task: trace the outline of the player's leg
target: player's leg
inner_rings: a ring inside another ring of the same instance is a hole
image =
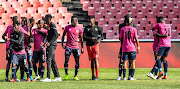
[[[122,55],[122,48],[121,46],[118,57],[120,59],[119,64],[119,77],[115,80],[122,80],[122,76],[121,78],[123,67],[122,69],[123,64]]]
[[[134,78],[135,70],[135,62],[136,56],[136,52],[130,52],[129,55],[128,59],[129,58],[130,59],[130,63],[128,64],[131,64],[131,72],[130,76],[131,76],[130,80],[137,80]]]
[[[92,80],[95,80],[94,67],[95,66],[94,63],[93,55],[92,50],[92,46],[87,46],[87,50],[89,59],[91,62],[91,68],[92,76]]]
[[[95,65],[96,73],[96,79],[94,80],[98,80],[99,68],[99,60],[98,62],[99,58],[98,60],[99,54],[99,45],[98,44],[93,46],[92,47],[92,52]]]
[[[170,47],[166,47],[166,49],[163,55],[163,62],[164,70],[165,74],[164,72],[164,77],[161,79],[167,79],[167,75],[168,67],[167,57],[170,49]]]
[[[27,82],[28,82],[32,81],[30,80],[30,76],[29,69],[27,63],[26,56],[27,55],[24,54],[20,55],[20,65],[23,69],[24,68],[25,71],[27,75]]]
[[[128,65],[129,71],[128,81],[129,80],[130,80],[132,75],[130,74],[132,74],[132,70],[131,65],[132,67],[132,61],[131,60],[127,60],[129,61],[129,67]]]
[[[98,58],[93,59],[95,60],[95,64],[96,74],[96,79],[94,80],[98,80],[99,68],[99,63]]]
[[[163,72],[161,66],[161,58],[163,55],[165,51],[165,47],[160,47],[158,51],[157,60],[156,61],[159,71],[159,73],[157,79],[158,79],[162,76],[163,76],[164,73]]]
[[[41,72],[40,70],[40,75],[41,79],[43,79],[45,68],[45,51],[43,51],[39,54],[41,54],[40,57],[41,55],[40,59],[42,60],[39,61],[39,65],[41,69],[40,68]]]
[[[10,51],[6,49],[6,60],[8,61],[6,67],[6,76],[5,81],[9,81],[8,75],[9,77],[9,73],[11,62],[11,60],[12,52],[7,52]]]
[[[127,52],[123,52],[123,59],[122,57],[123,63],[123,79],[121,80],[126,80],[126,72],[127,64],[128,56]]]
[[[17,70],[16,72],[17,66],[19,63],[19,59],[18,55],[14,54],[12,56],[13,63],[12,61],[12,76],[11,80],[8,81],[11,82],[16,82],[16,74]]]
[[[41,77],[38,75],[37,69],[37,65],[35,64],[37,64],[39,59],[39,55],[38,51],[34,51],[33,54],[33,61],[32,59],[33,64],[33,68],[35,75],[34,79],[32,80],[35,81]]]
[[[91,59],[91,66],[92,76],[92,80],[95,80],[96,76],[95,78],[94,70],[95,64],[95,60]]]
[[[79,61],[80,53],[79,49],[72,49],[73,54],[75,61],[75,71],[74,80],[79,80],[77,77],[77,76],[79,69]]]
[[[33,80],[32,76],[32,72],[33,68],[32,65],[33,67],[32,62],[32,50],[30,48],[27,53],[27,58],[29,70],[30,75],[30,79]]]
[[[68,64],[71,53],[71,50],[73,50],[67,47],[65,51],[65,60],[64,64],[65,74],[65,78],[67,81],[68,77]]]
[[[149,77],[153,79],[156,79],[157,77],[158,69],[156,61],[152,69],[147,75]],[[156,52],[154,52],[155,62],[157,58]],[[153,77],[153,73],[155,72],[155,75]]]

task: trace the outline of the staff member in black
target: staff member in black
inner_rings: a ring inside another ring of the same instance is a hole
[[[57,45],[57,39],[59,35],[58,34],[57,29],[54,23],[52,21],[51,23],[52,16],[49,14],[48,13],[45,17],[46,23],[47,21],[48,26],[47,31],[48,29],[47,34],[48,32],[47,36],[47,40],[45,44],[46,48],[47,46],[46,50],[47,58],[46,60],[47,64],[47,78],[46,78],[40,81],[43,82],[51,82],[50,73],[51,67],[55,68],[53,70],[54,76],[55,74],[55,79],[51,81],[62,81],[62,80],[59,74],[55,59],[55,54],[54,50],[55,52]]]

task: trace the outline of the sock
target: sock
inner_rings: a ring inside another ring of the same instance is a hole
[[[132,76],[132,70],[133,69],[129,68],[129,76]]]
[[[38,74],[40,77],[41,73],[41,68],[38,68]]]
[[[21,79],[24,79],[24,67],[20,67],[21,77]]]
[[[157,69],[155,68],[156,66],[156,64],[155,64],[151,71],[152,75],[155,71]]]
[[[157,77],[158,71],[158,67],[156,65],[155,70],[155,74]]]
[[[29,70],[28,68],[25,68],[25,71],[27,75],[27,79],[28,78],[30,77]]]
[[[92,76],[94,76],[94,68],[91,68],[92,72]]]
[[[13,67],[12,70],[12,78],[14,78],[15,80],[16,76],[16,67]]]
[[[35,65],[33,65],[33,67],[36,77],[38,75],[37,72],[37,66]]]
[[[7,70],[6,71],[6,77],[8,77],[9,73],[9,69]]]
[[[29,70],[30,76],[32,76],[32,72],[33,68],[32,69],[32,64],[30,62],[29,66]]]
[[[161,70],[162,72],[161,64],[161,60],[157,58],[157,61],[156,62],[160,72]]]
[[[45,66],[42,66],[41,69],[41,78],[43,78],[44,74]]]
[[[64,64],[65,74],[68,75],[68,64]]]
[[[126,76],[126,69],[123,69],[123,78],[127,77]]]
[[[168,64],[167,61],[164,61],[163,63],[164,67],[165,75],[167,75]]]
[[[98,77],[99,69],[96,69],[96,77]]]
[[[73,77],[76,77],[78,73],[79,69],[79,65],[76,64],[75,67],[75,76]]]
[[[123,62],[120,62],[119,67],[119,76],[121,76],[122,72],[122,68]]]
[[[134,77],[135,69],[131,69],[131,77]]]

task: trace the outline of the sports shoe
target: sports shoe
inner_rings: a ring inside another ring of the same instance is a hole
[[[167,75],[166,75],[161,79],[167,79]]]
[[[65,80],[68,80],[68,75],[65,75]]]
[[[95,79],[95,80],[99,80],[97,76]]]
[[[154,77],[152,73],[151,72],[146,75],[152,79],[154,79]]]
[[[121,79],[123,80],[127,80],[125,76],[124,78]]]
[[[33,77],[31,75],[30,78],[31,82],[33,79]]]
[[[94,76],[92,76],[92,80],[95,80],[96,77]]]
[[[27,81],[24,79],[20,79],[20,81]]]
[[[44,79],[42,78],[39,80],[42,81]]]
[[[9,81],[9,78],[7,77],[6,76],[5,81]]]
[[[34,81],[38,80],[40,78],[39,74],[38,76],[34,76],[36,77],[32,80]]]
[[[13,77],[10,81],[9,79],[9,82],[16,82]]]
[[[158,76],[156,74],[153,79],[156,80]]]
[[[53,82],[60,81],[58,82],[62,81],[61,77],[57,77],[53,80],[51,81]]]
[[[42,80],[40,81],[42,82],[51,82],[51,79],[47,78],[46,78]]]
[[[133,77],[131,77],[130,80],[137,80]]]
[[[31,81],[29,77],[27,78],[27,82],[30,82]]]
[[[162,72],[164,71],[160,71],[158,76],[157,79],[158,79],[162,78],[160,77],[163,76],[164,73]]]
[[[128,80],[131,80],[131,76],[128,76]]]
[[[122,80],[122,77],[120,76],[115,80],[119,81]]]
[[[20,82],[20,80],[16,78],[15,80],[16,82]]]
[[[80,80],[76,77],[74,77],[74,80]]]

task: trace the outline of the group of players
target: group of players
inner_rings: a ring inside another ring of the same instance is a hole
[[[13,22],[13,25],[8,26],[2,37],[6,43],[6,59],[8,62],[6,68],[6,78],[5,80],[10,82],[25,81],[29,82],[31,81],[35,81],[39,78],[41,82],[62,81],[56,64],[55,57],[55,52],[57,45],[57,39],[59,35],[56,28],[55,24],[51,21],[52,17],[49,13],[45,17],[38,21],[37,28],[33,29],[34,22],[33,18],[28,19],[23,16],[20,27],[20,21],[19,17],[15,16],[12,18]],[[99,43],[103,38],[103,34],[102,30],[99,26],[95,25],[95,19],[92,15],[89,19],[89,25],[84,28],[84,31],[78,24],[78,16],[72,16],[71,20],[71,24],[66,26],[63,33],[62,40],[62,46],[65,51],[65,60],[64,64],[65,74],[65,80],[69,79],[68,78],[68,63],[71,53],[73,54],[75,61],[75,71],[74,80],[79,80],[77,76],[79,69],[79,60],[80,54],[84,54],[83,45],[83,41],[86,41],[86,43],[89,59],[91,62],[92,80],[98,80],[99,64],[98,60],[99,52]],[[117,80],[126,80],[126,76],[127,60],[129,60],[129,75],[128,80],[136,80],[134,77],[136,53],[140,53],[140,47],[137,34],[137,30],[130,15],[126,15],[125,18],[124,23],[119,26],[119,33],[120,33],[119,37],[121,44],[119,55],[120,60],[119,67],[119,76]],[[165,24],[163,17],[157,17],[157,25],[153,28],[154,38],[153,50],[154,52],[156,62],[152,70],[148,75],[150,77],[154,79],[159,78],[164,74],[161,68],[161,63],[163,60],[165,71],[165,75],[163,79],[167,79],[167,56],[171,46],[170,35],[170,31],[171,29],[169,24]],[[19,81],[17,78],[16,73],[20,66],[21,78]],[[47,78],[43,79],[45,67],[45,61],[47,65]],[[51,81],[50,75],[51,67],[54,74],[55,79]],[[10,81],[9,79],[9,72],[11,63],[12,65],[12,73]],[[64,38],[67,33],[67,39],[66,46],[64,46]],[[34,40],[34,47],[32,54],[31,45],[32,40]],[[25,80],[24,75],[25,71],[27,75],[27,80]],[[33,69],[35,74],[34,80],[32,74],[32,73]],[[79,39],[80,37],[81,48],[79,48]],[[159,76],[157,76],[158,68],[159,70]],[[36,63],[39,63],[38,69],[37,67]],[[122,71],[123,73],[123,77],[121,77]],[[155,76],[153,76],[153,72],[155,72]],[[96,71],[96,76],[95,73],[95,69]],[[135,43],[137,46],[136,48]]]

